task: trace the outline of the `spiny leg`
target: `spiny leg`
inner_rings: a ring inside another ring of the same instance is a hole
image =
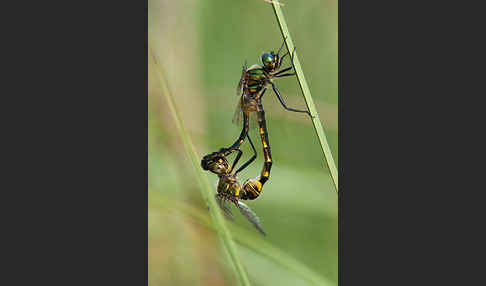
[[[274,83],[272,83],[272,87],[280,102],[283,107],[287,110],[295,112],[306,113],[312,118],[312,117],[309,111],[307,110],[300,110],[288,107],[285,103],[279,92]]]
[[[284,39],[281,46],[278,51],[277,55],[279,55],[285,43],[285,39],[287,38],[284,38]]]
[[[237,163],[240,159],[242,155],[243,152],[239,149],[237,149],[237,151],[238,153],[236,158],[235,159],[231,168],[231,169],[230,173],[233,170]]]
[[[257,152],[248,134],[247,137],[253,150],[254,154],[251,158],[238,169],[235,173],[235,175],[241,171],[245,168],[252,162],[257,158]]]
[[[296,48],[295,46],[291,56],[291,66],[285,69],[278,72],[277,74],[287,71],[293,68],[293,61]],[[282,56],[282,58],[280,58],[278,66],[280,67],[284,59],[289,53],[288,51],[287,53]]]
[[[280,58],[279,63],[279,67],[281,65],[284,59],[288,54],[289,56],[289,52],[286,53]]]
[[[297,74],[294,72],[292,73],[278,74],[280,75],[274,76],[279,78],[281,78],[279,77],[292,76]]]
[[[284,68],[286,69],[281,70],[273,75],[275,77],[279,77],[279,75],[283,73],[292,69],[294,67],[287,67],[289,68]]]

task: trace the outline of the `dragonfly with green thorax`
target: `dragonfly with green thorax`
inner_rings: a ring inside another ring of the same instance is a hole
[[[235,152],[239,152],[238,156],[242,156],[240,148],[248,134],[250,123],[250,115],[256,114],[261,139],[263,147],[264,165],[260,175],[252,179],[246,181],[243,187],[246,192],[244,198],[241,195],[239,198],[252,200],[257,198],[261,193],[263,186],[269,177],[272,164],[272,160],[268,135],[266,125],[265,114],[262,103],[262,98],[268,88],[272,88],[280,103],[286,110],[294,112],[305,113],[312,117],[308,110],[298,110],[287,106],[273,80],[280,77],[293,76],[296,72],[290,72],[293,68],[293,60],[295,49],[292,53],[291,58],[291,66],[281,69],[283,61],[289,52],[280,57],[280,53],[285,43],[285,40],[276,54],[272,51],[263,53],[261,56],[262,65],[255,64],[248,68],[246,62],[243,67],[241,76],[237,87],[236,94],[239,98],[233,122],[237,124],[242,124],[242,130],[237,140],[229,147],[225,148],[221,148],[218,152],[214,152],[203,157],[201,164],[204,170],[212,170],[208,167],[215,162]],[[254,156],[241,167],[240,170],[247,167],[256,157]]]

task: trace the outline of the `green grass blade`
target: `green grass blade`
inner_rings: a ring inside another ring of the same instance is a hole
[[[323,152],[335,186],[336,192],[338,191],[338,172],[328,143],[318,114],[312,98],[310,90],[305,79],[303,71],[298,57],[298,53],[295,51],[294,60],[294,65],[298,82],[303,93],[307,107],[313,117],[312,121]],[[292,54],[295,48],[286,23],[285,18],[280,7],[280,4],[277,0],[271,1],[282,35],[285,40],[288,51]]]
[[[196,154],[195,149],[190,138],[185,130],[176,108],[172,95],[169,90],[167,82],[157,59],[151,47],[150,48],[156,71],[161,83],[162,91],[166,98],[172,115],[177,126],[178,131],[184,143],[185,150],[194,168],[195,173],[200,186],[203,197],[209,207],[209,211],[213,220],[215,228],[225,249],[229,255],[234,267],[236,276],[240,285],[244,286],[251,285],[246,271],[237,253],[236,246],[227,227],[226,227],[224,219],[214,198],[214,191],[210,185],[205,175],[199,165],[199,160]]]
[[[235,235],[235,240],[241,245],[268,259],[283,268],[288,270],[294,275],[303,279],[313,285],[328,286],[336,285],[328,279],[320,275],[301,262],[289,255],[283,250],[275,246],[263,238],[239,226],[232,224],[230,226],[231,230]],[[160,194],[161,193],[153,188],[149,190],[152,197],[151,202],[156,204],[161,207],[171,209],[175,209],[185,215],[194,219],[202,225],[209,228],[209,229],[216,230],[206,215],[197,209],[187,204],[178,202],[170,199]]]

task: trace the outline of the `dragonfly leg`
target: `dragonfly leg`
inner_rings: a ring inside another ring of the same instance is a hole
[[[292,73],[290,73],[280,74],[274,77],[279,77],[292,76],[297,74],[294,72]]]
[[[284,101],[274,83],[272,83],[272,85],[273,89],[279,100],[282,106],[287,110],[295,112],[306,113],[310,116],[312,117],[312,116],[308,110],[300,110],[288,107],[287,106]]]
[[[296,49],[295,45],[294,48],[293,52],[292,50],[291,61],[291,65],[294,66],[294,57]]]
[[[286,56],[289,55],[289,52],[285,53],[280,59],[279,62],[279,66],[280,66]]]
[[[294,49],[291,56],[291,67],[285,69],[280,71],[280,72],[276,73],[278,74],[286,71],[292,69],[294,65],[293,66],[293,61],[296,48],[294,46]],[[283,58],[280,58],[278,66],[280,67],[284,59],[288,54],[289,56],[289,52],[288,52],[281,57]]]
[[[251,158],[240,167],[235,173],[235,175],[241,171],[245,168],[257,158],[257,152],[248,134],[247,137],[253,150],[254,154]]]
[[[278,51],[277,55],[279,55],[285,43],[285,39],[284,39],[281,46]]]
[[[294,67],[287,67],[289,68],[284,68],[286,69],[281,70],[273,75],[274,77],[278,77],[279,75],[292,69]]]
[[[238,152],[237,157],[235,159],[231,168],[231,172],[233,170],[237,163],[240,159],[242,155],[243,152],[239,149],[235,150]]]

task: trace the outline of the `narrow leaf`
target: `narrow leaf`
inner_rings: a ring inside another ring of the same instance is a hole
[[[338,191],[338,172],[328,143],[318,114],[312,98],[310,90],[305,79],[303,71],[298,56],[298,54],[295,50],[294,61],[294,66],[299,84],[304,96],[306,104],[313,118],[312,119],[313,125],[319,140],[319,142],[323,152],[335,186],[336,192]],[[295,47],[287,27],[286,21],[281,9],[280,4],[277,0],[273,0],[271,4],[275,13],[282,35],[285,40],[287,49],[290,54],[294,51]]]
[[[172,115],[177,126],[178,131],[184,143],[185,150],[191,162],[198,180],[203,197],[209,207],[209,211],[220,239],[232,262],[234,267],[236,276],[240,285],[244,286],[251,285],[246,271],[237,253],[236,246],[229,231],[226,226],[224,219],[214,197],[214,191],[208,181],[206,176],[200,168],[199,159],[196,154],[195,149],[190,138],[183,125],[175,106],[175,104],[164,75],[156,57],[151,47],[150,49],[156,71],[161,83],[162,91],[166,98]]]

